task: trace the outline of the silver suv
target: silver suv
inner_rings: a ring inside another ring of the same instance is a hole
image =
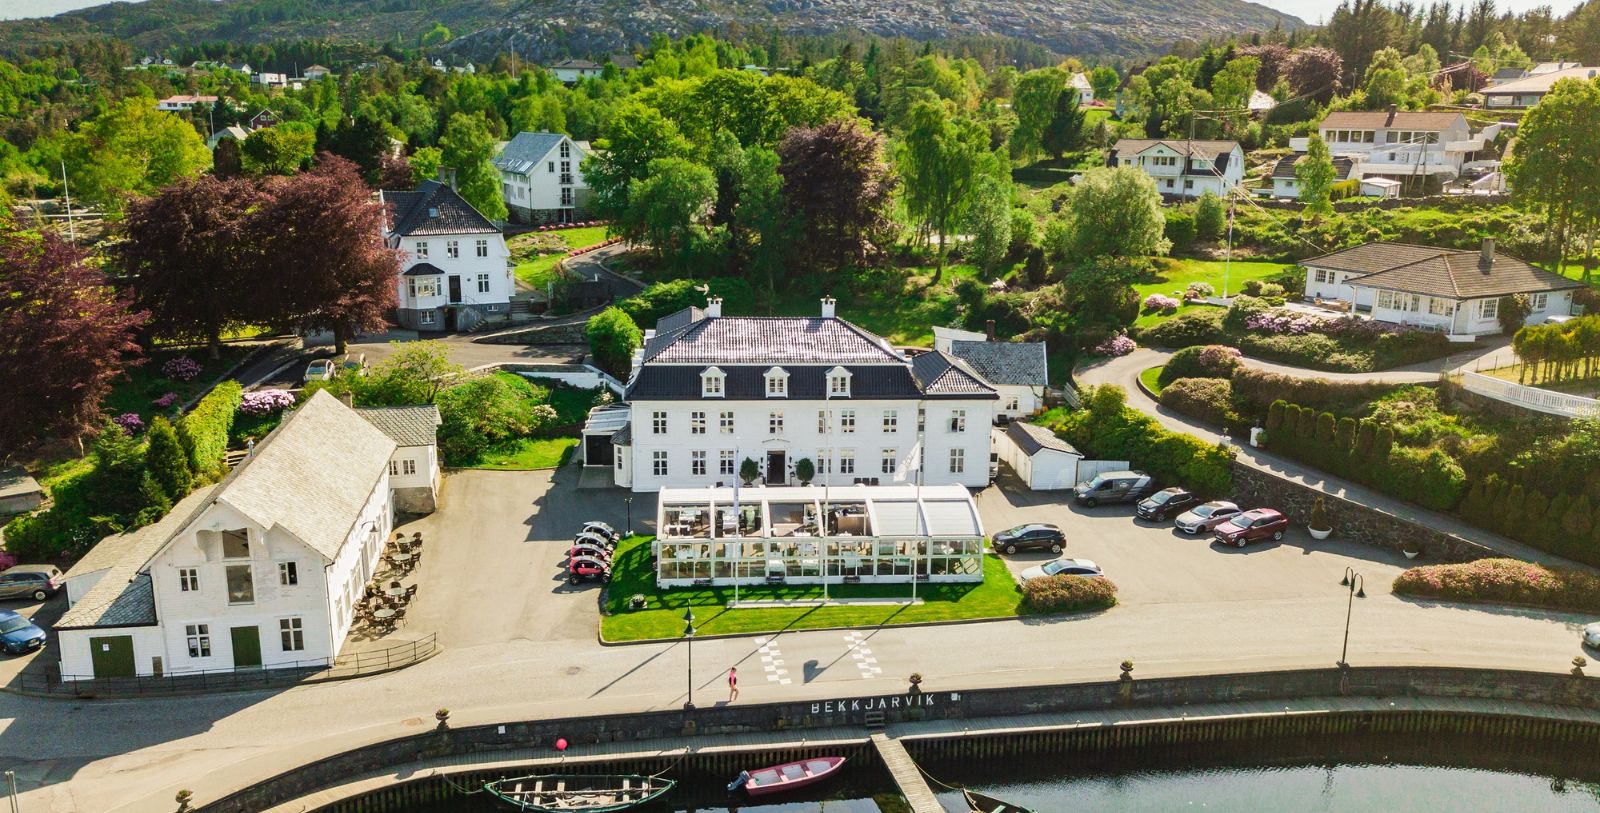
[[[18,564],[0,573],[0,599],[31,599],[35,601],[44,601],[59,591],[62,585],[62,574],[56,567],[49,565],[40,565]]]

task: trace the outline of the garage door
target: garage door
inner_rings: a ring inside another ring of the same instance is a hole
[[[135,675],[134,653],[132,636],[109,636],[89,639],[94,677],[99,678],[131,677]]]
[[[612,436],[608,434],[594,434],[584,436],[584,465],[589,466],[611,466],[613,462],[613,449]]]

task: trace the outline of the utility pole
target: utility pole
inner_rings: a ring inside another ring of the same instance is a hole
[[[69,242],[75,243],[75,226],[72,217],[72,208],[66,168],[62,159],[61,166],[67,220],[69,228]]]

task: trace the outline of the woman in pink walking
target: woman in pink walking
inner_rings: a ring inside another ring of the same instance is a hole
[[[737,671],[736,667],[730,667],[728,675],[728,684],[730,691],[730,703],[737,700],[739,692]]]

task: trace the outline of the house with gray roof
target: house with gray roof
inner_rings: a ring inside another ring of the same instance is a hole
[[[1042,408],[1048,383],[1048,366],[1046,346],[1043,342],[1008,342],[994,341],[985,334],[945,329],[935,329],[935,350],[946,353],[958,359],[998,393],[999,397],[996,414],[1009,421],[1032,414]]]
[[[1555,316],[1571,315],[1574,291],[1584,287],[1584,283],[1542,269],[1495,249],[1494,239],[1485,239],[1478,251],[1449,249],[1390,242],[1369,243],[1302,261],[1307,270],[1306,299],[1336,302],[1376,320],[1445,332],[1453,339],[1468,341],[1502,331],[1498,318],[1500,299],[1509,296],[1524,296],[1532,309],[1525,322],[1534,325]]]
[[[1155,181],[1158,191],[1165,197],[1186,199],[1198,197],[1209,191],[1219,196],[1225,196],[1242,182],[1245,169],[1244,153],[1237,141],[1175,139],[1119,139],[1108,155],[1107,166],[1137,166]]]
[[[359,408],[358,414],[394,441],[396,448],[390,459],[390,483],[396,510],[413,514],[433,513],[437,506],[437,495],[441,480],[441,472],[437,447],[437,430],[442,421],[437,405],[428,405]]]
[[[1494,109],[1524,109],[1538,104],[1557,82],[1567,79],[1588,81],[1600,76],[1600,68],[1587,67],[1574,63],[1545,63],[1538,67],[1547,70],[1535,70],[1523,75],[1503,79],[1497,74],[1494,82],[1480,91],[1486,107]]]
[[[499,322],[509,319],[511,295],[514,291],[513,265],[500,227],[477,210],[446,183],[432,180],[421,183],[415,190],[387,190],[379,193],[387,212],[385,241],[404,254],[396,281],[398,290],[397,319],[402,327],[425,332],[461,332],[473,330],[487,322]]]
[[[1332,155],[1346,157],[1359,164],[1362,177],[1380,176],[1396,180],[1431,176],[1446,180],[1455,179],[1500,130],[1497,124],[1475,133],[1462,113],[1451,111],[1402,111],[1393,105],[1387,110],[1365,111],[1337,111],[1327,114],[1317,128]],[[1309,138],[1293,138],[1289,143],[1294,152],[1306,152]]]
[[[529,224],[569,223],[588,219],[589,189],[584,181],[580,162],[591,152],[586,142],[575,141],[564,134],[522,131],[502,146],[493,162],[501,177],[503,199],[514,221]]]
[[[624,395],[630,414],[623,423],[613,410],[595,413],[584,433],[586,466],[612,465],[616,484],[645,493],[665,487],[732,486],[745,460],[755,463],[763,485],[795,484],[796,463],[810,460],[821,485],[956,484],[980,488],[989,482],[990,426],[1000,394],[964,361],[945,352],[908,356],[884,339],[838,316],[833,298],[823,298],[819,317],[724,317],[721,298],[712,297],[704,308],[689,308],[661,319],[636,353]]]
[[[64,679],[167,675],[240,669],[314,667],[329,664],[345,641],[365,585],[373,578],[395,513],[389,465],[398,445],[387,433],[328,393],[320,391],[295,410],[219,483],[192,492],[158,523],[102,540],[67,576],[71,606],[58,623],[60,668]]]

